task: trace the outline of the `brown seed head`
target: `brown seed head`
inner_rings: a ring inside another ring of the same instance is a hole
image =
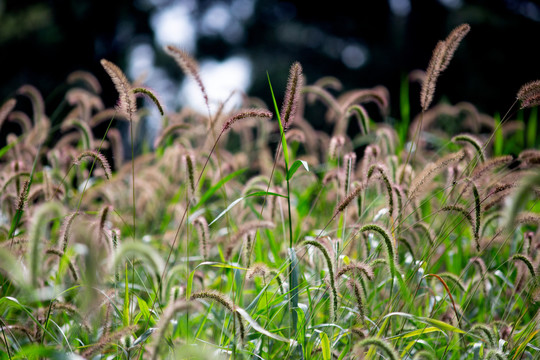
[[[297,111],[300,94],[302,91],[303,84],[302,67],[299,62],[294,62],[290,69],[290,70],[285,97],[281,112],[281,120],[283,124],[284,130],[287,130],[294,119]]]
[[[521,108],[527,108],[536,106],[540,105],[540,80],[536,80],[523,85],[520,89],[517,94],[517,98],[521,103]]]
[[[272,118],[273,114],[269,111],[264,109],[250,109],[248,110],[241,111],[229,118],[225,123],[223,127],[222,131],[226,131],[228,129],[237,121],[241,119],[252,118]]]
[[[129,115],[130,116],[136,112],[136,103],[135,94],[131,91],[132,87],[130,83],[125,75],[120,68],[111,62],[105,59],[101,59],[101,64],[110,77],[116,89],[119,94],[119,101],[118,108],[121,112]]]

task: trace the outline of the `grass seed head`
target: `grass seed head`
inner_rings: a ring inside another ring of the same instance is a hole
[[[290,69],[289,77],[286,90],[284,101],[281,111],[281,120],[283,124],[284,131],[286,131],[294,120],[297,112],[300,95],[302,91],[303,84],[303,80],[302,67],[299,62],[294,62]]]
[[[527,83],[520,88],[517,94],[517,98],[521,103],[521,108],[527,108],[536,106],[540,105],[540,80],[538,80]]]

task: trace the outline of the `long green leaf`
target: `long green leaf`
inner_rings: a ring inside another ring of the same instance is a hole
[[[141,312],[145,319],[146,320],[148,321],[151,315],[149,309],[149,308],[146,302],[138,296],[137,297],[139,308]]]
[[[289,291],[292,320],[292,325],[293,334],[296,334],[297,330],[298,315],[295,310],[298,306],[298,287],[299,271],[298,267],[299,265],[297,256],[294,248],[289,248],[290,268],[289,281],[290,285],[290,289]]]
[[[540,330],[535,330],[528,336],[526,340],[521,343],[515,353],[512,359],[518,359],[522,354],[524,350],[527,345],[536,335],[539,331]]]
[[[466,332],[460,329],[442,321],[430,318],[424,317],[415,316],[411,314],[399,312],[394,312],[384,316],[383,318],[388,318],[392,316],[398,316],[421,322],[427,324],[431,325],[445,331],[464,334]]]
[[[256,322],[244,309],[240,308],[236,308],[236,312],[240,314],[250,325],[254,330],[271,338],[279,341],[288,343],[292,345],[292,344],[296,343],[296,341],[292,339],[288,339],[279,335],[270,332],[265,329]]]
[[[265,195],[277,196],[285,198],[287,198],[286,196],[279,194],[271,192],[260,191],[258,192],[252,193],[245,196],[239,198],[235,200],[212,221],[209,225],[210,226],[223,216],[241,201],[247,198],[255,196],[267,196]]]
[[[395,336],[388,338],[393,340],[396,339],[401,339],[419,336],[430,333],[435,332],[442,332],[444,331],[437,327],[425,327],[425,328],[412,331],[406,333],[401,335],[400,335]]]
[[[130,305],[129,296],[129,287],[128,274],[127,263],[126,261],[125,268],[125,293],[123,311],[123,315],[122,317],[124,326],[128,326],[130,325],[129,312]]]
[[[226,183],[241,174],[245,172],[247,169],[240,169],[230,174],[223,178],[219,181],[213,186],[205,192],[199,201],[192,209],[192,211],[194,211],[201,207],[210,197]]]
[[[287,145],[284,131],[280,116],[280,112],[275,98],[270,79],[269,75],[267,72],[267,76],[272,97],[275,109],[276,115],[277,116],[280,130],[281,137],[281,141],[283,149],[285,164],[287,170],[289,167],[289,154]]]
[[[307,162],[303,160],[296,160],[291,166],[288,172],[287,176],[287,180],[290,180],[301,165],[309,172],[309,167]]]
[[[11,148],[17,144],[17,142],[13,142],[8,144],[1,149],[0,150],[0,158],[2,158]]]
[[[330,342],[328,336],[325,332],[321,331],[323,332],[318,333],[321,341],[321,346],[322,350],[323,360],[329,360],[331,359],[331,355]]]

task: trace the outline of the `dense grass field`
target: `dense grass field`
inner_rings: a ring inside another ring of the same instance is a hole
[[[539,359],[540,354],[537,318],[539,294],[539,241],[540,151],[536,149],[540,81],[523,85],[513,106],[496,114],[482,114],[470,103],[433,102],[437,82],[470,28],[464,23],[437,44],[426,71],[412,71],[392,99],[400,103],[400,114],[390,114],[390,94],[384,86],[365,89],[343,89],[339,80],[330,76],[307,83],[301,64],[293,63],[289,74],[256,74],[268,77],[268,98],[244,97],[243,107],[228,111],[226,101],[213,113],[194,58],[171,45],[164,49],[199,87],[209,109],[203,114],[187,109],[162,109],[158,96],[141,84],[131,83],[116,65],[104,59],[101,63],[112,81],[101,85],[93,75],[79,70],[66,79],[64,99],[58,109],[48,109],[38,88],[25,84],[0,106],[1,149],[0,154],[0,359],[79,358],[100,359]],[[145,138],[142,120],[155,105],[161,115],[162,129],[152,145]],[[305,115],[311,106],[324,111],[315,112],[332,130],[331,134],[314,128]],[[105,108],[101,87],[115,87],[119,95],[116,108]],[[289,76],[287,89],[272,88],[271,79]],[[411,115],[411,103],[420,104],[421,112]]]

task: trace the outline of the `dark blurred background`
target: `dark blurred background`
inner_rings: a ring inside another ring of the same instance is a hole
[[[186,79],[176,65],[162,50],[164,45],[173,44],[190,52],[200,63],[203,80],[214,103],[224,100],[232,89],[239,89],[270,103],[266,72],[270,73],[276,93],[282,95],[290,64],[300,60],[309,83],[328,75],[340,78],[346,90],[383,85],[389,88],[392,101],[392,117],[399,118],[399,87],[401,79],[412,69],[426,69],[435,44],[459,24],[467,21],[472,27],[449,67],[439,80],[435,101],[444,96],[451,102],[470,101],[489,114],[506,111],[513,102],[517,91],[523,83],[540,78],[540,64],[537,51],[540,32],[540,7],[537,2],[526,0],[397,0],[324,2],[320,5],[272,0],[133,0],[0,0],[0,103],[11,97],[19,86],[29,83],[41,90],[47,102],[47,113],[53,112],[62,86],[71,70],[87,70],[97,75],[104,87],[106,101],[114,104],[117,95],[98,61],[106,57],[120,66],[132,80],[145,76],[145,84],[156,90],[169,110],[188,104],[201,108],[202,97],[194,83]],[[411,92],[413,116],[418,109],[418,85],[412,85]]]

